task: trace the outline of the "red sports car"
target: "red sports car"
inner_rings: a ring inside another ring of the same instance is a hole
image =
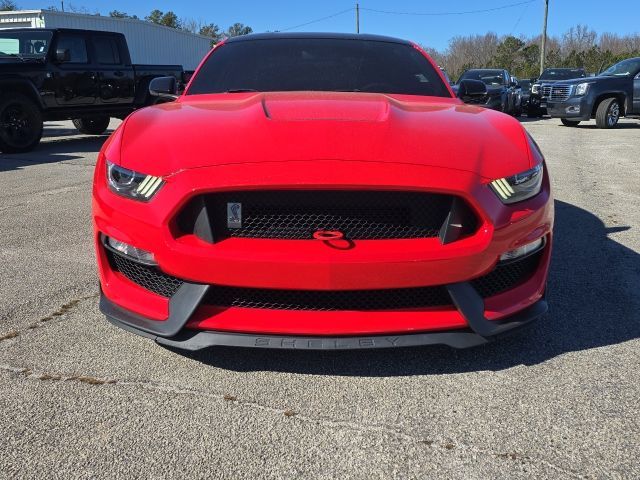
[[[100,310],[115,324],[166,345],[193,350],[215,345],[308,349],[349,349],[444,344],[459,348],[479,345],[542,316],[547,310],[545,291],[552,241],[553,207],[548,174],[542,152],[516,119],[461,101],[486,93],[483,83],[463,81],[456,98],[436,65],[419,46],[399,39],[366,35],[312,34],[265,34],[234,38],[217,46],[203,61],[182,95],[176,96],[174,78],[155,79],[149,87],[154,94],[178,99],[140,110],[127,118],[102,147],[94,174],[93,213],[101,290]]]

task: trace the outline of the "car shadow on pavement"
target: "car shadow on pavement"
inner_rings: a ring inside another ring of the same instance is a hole
[[[484,346],[466,350],[457,350],[446,347],[422,347],[391,350],[329,351],[297,351],[215,348],[187,354],[195,360],[215,367],[238,371],[275,371],[306,374],[356,376],[398,376],[440,374],[490,370],[501,370],[520,365],[534,365],[567,353],[618,344],[640,337],[640,306],[636,290],[640,284],[640,255],[610,238],[613,233],[629,230],[628,226],[606,227],[600,219],[587,211],[565,202],[556,201],[556,219],[553,256],[548,288],[549,314],[528,328]]]
[[[630,123],[618,123],[613,129],[619,130],[628,129],[640,129],[640,122],[632,122],[634,123],[628,122]],[[559,126],[566,128],[589,129],[599,129],[596,124],[584,124],[582,123],[572,127],[565,127],[562,123],[558,123],[558,127]]]
[[[33,150],[29,152],[20,154],[6,154],[0,153],[0,171],[18,170],[33,165],[53,163],[74,160],[86,160],[86,153],[95,153],[99,151],[111,132],[109,131],[104,134],[96,136],[74,136],[49,138],[43,137],[43,141]]]

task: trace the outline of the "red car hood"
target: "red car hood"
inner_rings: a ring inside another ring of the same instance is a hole
[[[114,135],[118,139],[113,144],[119,147],[119,158],[108,158],[124,167],[154,175],[166,176],[185,169],[236,163],[329,160],[359,161],[415,164],[470,171],[487,178],[497,178],[523,171],[533,166],[525,132],[519,122],[503,114],[473,106],[464,105],[456,99],[361,93],[332,93],[302,92],[298,93],[255,93],[184,96],[178,101],[139,110],[130,116]],[[107,156],[118,156],[108,151]]]

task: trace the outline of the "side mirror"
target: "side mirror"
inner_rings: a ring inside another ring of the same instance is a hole
[[[457,97],[461,99],[464,102],[468,102],[483,96],[487,95],[487,90],[486,86],[482,81],[469,79],[465,79],[460,81],[457,91]]]
[[[71,58],[69,49],[57,49],[56,52],[55,57],[57,62],[60,63],[69,62]]]
[[[151,80],[149,87],[149,91],[150,95],[158,97],[170,99],[174,100],[178,98],[177,91],[177,82],[174,76],[168,76],[166,77],[157,77]]]

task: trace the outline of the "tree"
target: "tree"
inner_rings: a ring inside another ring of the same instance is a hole
[[[68,3],[64,8],[66,12],[68,12],[87,15],[91,15],[100,16],[100,13],[96,10],[92,13],[89,9],[83,6],[77,6],[74,4]],[[48,8],[51,10],[57,11],[58,9],[54,7]]]
[[[18,5],[13,1],[11,0],[4,0],[0,1],[0,11],[15,11],[19,9]]]
[[[211,23],[201,27],[198,33],[201,35],[217,39],[221,37],[222,35],[220,31],[220,27],[216,24]]]
[[[499,40],[497,34],[490,32],[483,35],[458,36],[451,39],[448,48],[440,57],[439,64],[446,69],[452,79],[456,79],[467,69],[473,67],[480,68],[489,66],[492,58],[495,54]]]
[[[584,25],[579,24],[576,26],[571,28],[563,35],[562,44],[562,53],[567,55],[574,51],[579,52],[583,52],[588,50],[595,45],[595,42],[597,35],[595,31],[590,29]]]
[[[191,33],[197,33],[199,30],[201,26],[201,22],[196,21],[195,19],[189,18],[183,18],[179,20],[180,28],[181,29],[187,31]]]
[[[109,12],[109,16],[113,18],[126,18],[137,19],[139,18],[135,15],[130,15],[125,12],[120,11],[116,10],[111,10],[113,11]]]
[[[198,34],[212,38],[212,43],[211,41],[212,46],[221,41],[224,37],[223,33],[220,31],[220,27],[215,24],[211,23],[200,27]]]
[[[499,37],[494,33],[490,32],[484,35],[457,36],[450,39],[447,49],[443,51],[425,48],[435,61],[447,70],[452,79],[457,78],[466,68],[506,68],[514,75],[520,78],[530,78],[538,76],[541,38],[537,36],[529,38],[510,36]],[[625,58],[640,56],[640,33],[621,35],[613,33],[603,33],[599,37],[595,31],[584,25],[578,25],[569,29],[560,37],[548,37],[545,63],[546,67],[584,67],[588,73],[597,73],[608,66]]]
[[[241,23],[236,23],[229,27],[226,33],[226,37],[232,37],[250,34],[253,32],[252,28]]]
[[[511,73],[515,73],[518,66],[522,65],[521,51],[525,46],[525,42],[513,36],[506,36],[498,46],[496,50],[496,54],[492,60],[492,66],[498,68],[507,68]]]
[[[176,14],[171,11],[165,13],[155,8],[145,19],[145,20],[155,24],[161,25],[177,29],[181,29],[181,24]]]

